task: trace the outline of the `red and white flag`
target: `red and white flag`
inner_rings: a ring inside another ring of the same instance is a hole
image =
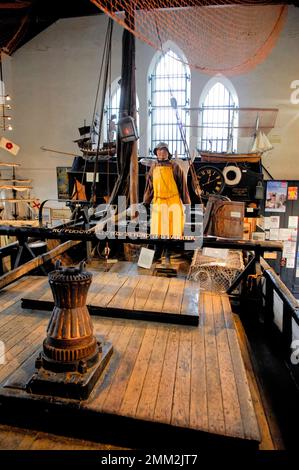
[[[14,155],[17,155],[20,149],[20,147],[11,141],[10,141],[4,137],[1,137],[0,142],[0,147],[3,148]]]

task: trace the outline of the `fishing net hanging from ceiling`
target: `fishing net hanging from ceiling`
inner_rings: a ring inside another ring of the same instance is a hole
[[[116,21],[131,31],[138,38],[156,49],[166,53],[169,49],[169,41],[175,43],[183,53],[189,65],[204,73],[211,74],[222,73],[226,75],[240,74],[248,71],[264,60],[273,48],[283,26],[287,11],[287,6],[266,4],[270,2],[256,0],[253,5],[243,0],[235,0],[233,6],[229,0],[214,0],[214,2],[207,2],[196,0],[137,0],[133,1],[109,0],[90,0]]]

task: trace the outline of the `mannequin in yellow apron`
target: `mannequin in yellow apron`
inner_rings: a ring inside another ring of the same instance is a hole
[[[162,236],[182,236],[184,229],[184,211],[183,204],[190,204],[190,199],[188,191],[187,184],[183,171],[176,161],[171,161],[171,156],[166,142],[160,142],[153,151],[157,158],[157,162],[153,164],[148,174],[144,197],[144,204],[148,204],[152,203],[151,222],[151,234]]]

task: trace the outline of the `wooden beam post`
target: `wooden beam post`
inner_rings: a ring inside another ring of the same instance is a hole
[[[42,265],[46,262],[52,259],[61,254],[70,248],[82,242],[81,241],[73,240],[69,240],[48,252],[44,254],[40,255],[24,264],[0,277],[0,290],[6,286],[11,283],[38,267]]]

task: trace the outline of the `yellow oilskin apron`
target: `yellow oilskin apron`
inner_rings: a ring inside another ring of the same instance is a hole
[[[184,224],[184,217],[183,208],[176,183],[173,174],[172,166],[157,165],[153,171],[153,183],[154,195],[152,207],[151,222],[151,235],[170,236],[180,236],[183,234]]]

